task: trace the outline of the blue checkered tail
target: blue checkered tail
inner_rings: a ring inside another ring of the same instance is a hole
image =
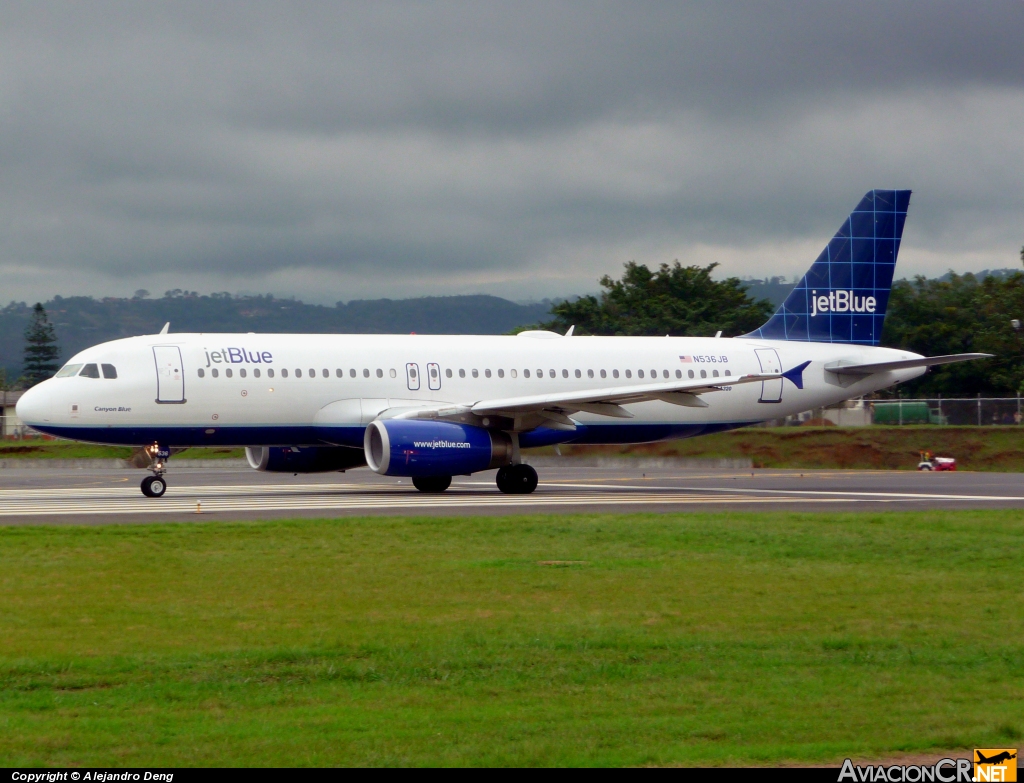
[[[743,337],[762,339],[874,345],[879,344],[911,192],[907,190],[873,190],[868,192],[842,225],[803,278],[767,323]]]

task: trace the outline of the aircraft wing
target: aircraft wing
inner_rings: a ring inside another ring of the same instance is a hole
[[[469,409],[475,415],[514,415],[552,410],[563,412],[582,411],[622,418],[632,418],[632,414],[622,408],[621,404],[658,400],[689,407],[707,407],[707,403],[699,399],[698,395],[722,390],[728,386],[779,379],[782,373],[749,375],[715,379],[712,383],[705,379],[619,386],[568,392],[532,395],[479,401],[471,405]]]
[[[486,416],[500,416],[527,422],[526,429],[543,424],[557,428],[574,429],[576,424],[566,415],[580,411],[618,418],[633,418],[633,414],[623,408],[621,404],[657,400],[688,407],[709,407],[698,395],[724,390],[733,385],[773,380],[786,377],[793,378],[795,373],[804,369],[805,363],[789,373],[757,374],[715,379],[712,383],[705,379],[619,386],[571,392],[531,395],[478,401],[474,403],[447,403],[425,406],[396,407],[380,412],[382,418],[425,418],[474,423]]]
[[[876,363],[844,364],[842,360],[827,365],[823,368],[827,371],[840,374],[861,375],[868,375],[880,372],[921,367],[927,367],[972,360],[992,357],[992,354],[980,353],[963,353],[965,354],[947,355]]]

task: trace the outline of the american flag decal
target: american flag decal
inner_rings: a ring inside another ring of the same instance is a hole
[[[692,363],[692,356],[686,355],[684,356],[679,356],[680,361],[684,363]]]

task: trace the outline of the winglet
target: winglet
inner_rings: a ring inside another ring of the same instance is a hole
[[[574,325],[571,325],[567,331],[564,336],[566,337],[570,337],[573,335],[574,329]]]
[[[169,330],[170,322],[166,322],[162,329],[160,330],[159,334],[162,335],[168,334]]]
[[[783,373],[783,377],[789,379],[799,389],[803,389],[803,372],[809,365],[811,361],[805,361],[805,362]]]

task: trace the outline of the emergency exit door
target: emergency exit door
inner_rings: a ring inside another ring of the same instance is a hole
[[[412,391],[416,391],[420,389],[420,377],[418,364],[414,363],[406,363],[407,381],[407,388]]]
[[[181,355],[178,346],[154,346],[153,350],[157,374],[157,395],[156,402],[163,404],[181,404],[186,402],[184,394],[184,381]]]
[[[775,349],[756,349],[755,352],[759,361],[761,374],[777,374],[781,377],[776,380],[763,381],[759,402],[766,403],[781,403],[783,384],[781,362]]]

